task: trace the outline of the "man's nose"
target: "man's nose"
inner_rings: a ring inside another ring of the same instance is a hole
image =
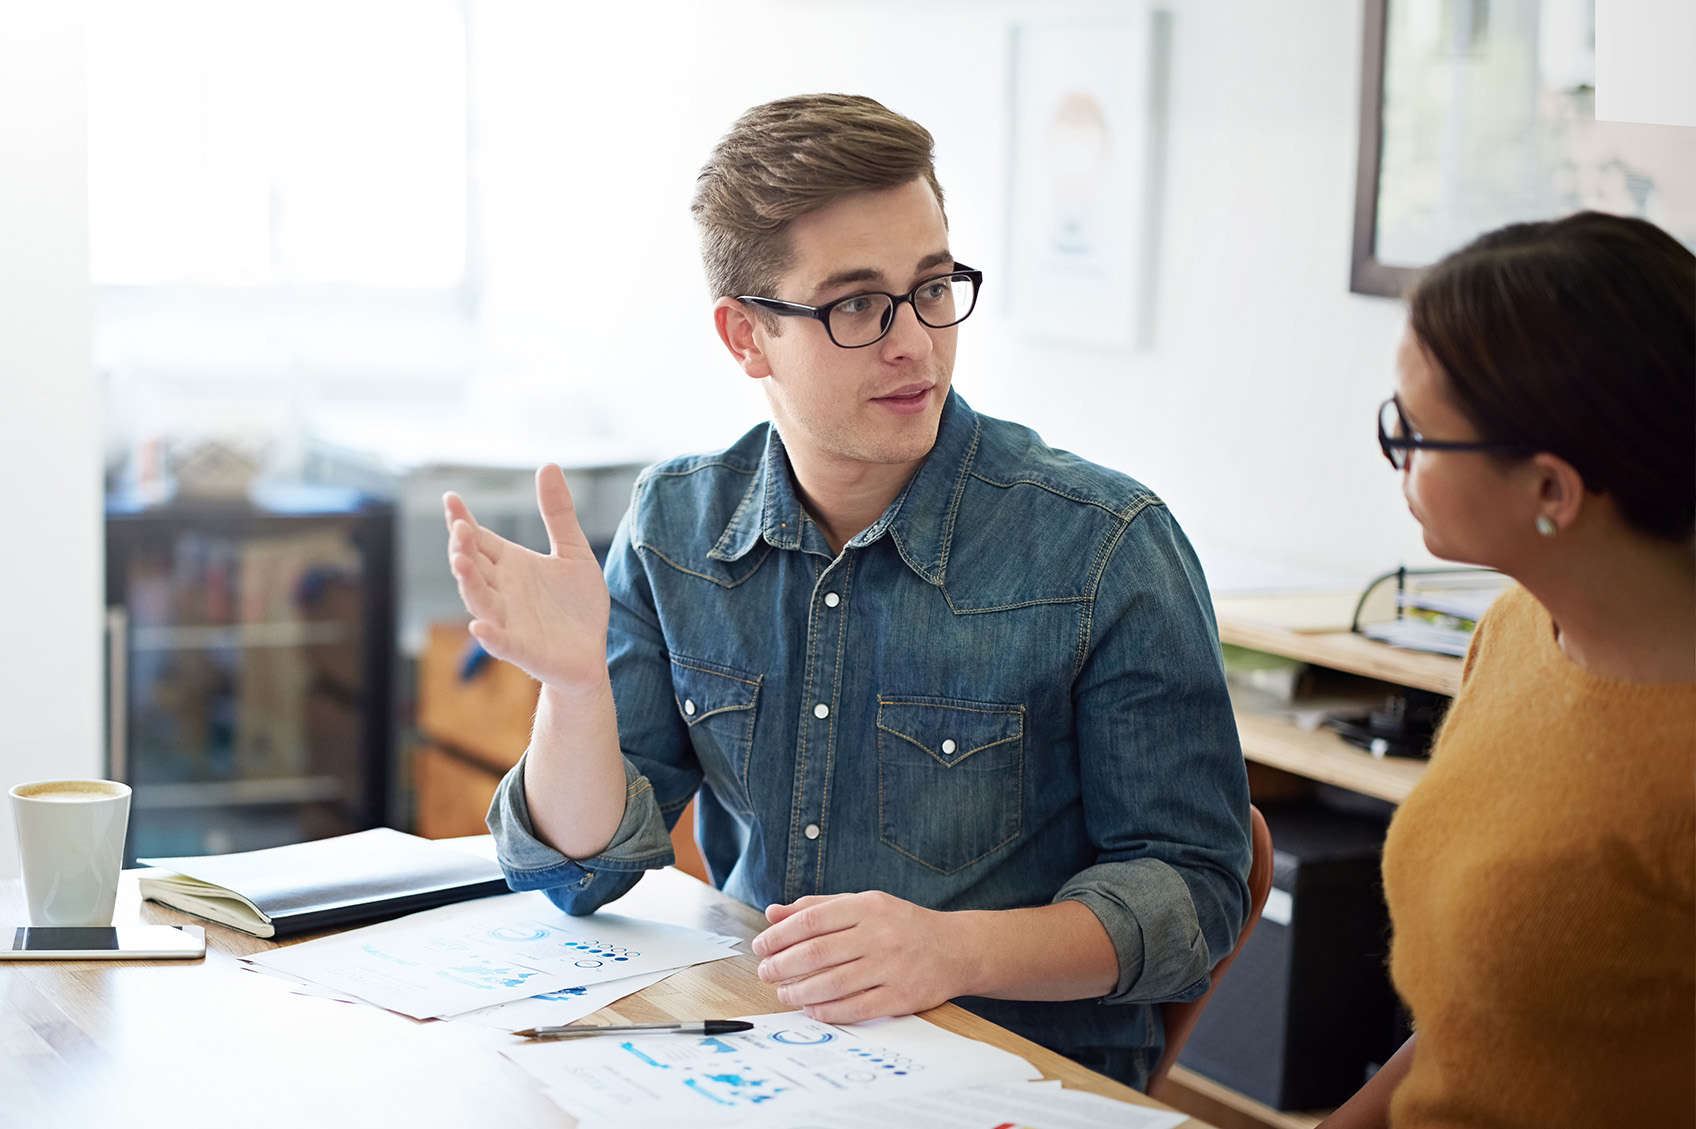
[[[896,304],[891,314],[893,322],[887,334],[880,343],[886,359],[895,359],[903,357],[924,357],[932,350],[933,343],[929,330],[919,320],[912,302],[905,300]]]

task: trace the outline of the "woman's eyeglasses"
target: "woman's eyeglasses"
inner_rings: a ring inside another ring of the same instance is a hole
[[[1523,444],[1481,441],[1447,441],[1426,439],[1410,426],[1397,397],[1393,396],[1383,402],[1379,410],[1378,437],[1382,453],[1397,471],[1405,469],[1412,450],[1421,449],[1488,452],[1523,457],[1536,453],[1535,449]]]

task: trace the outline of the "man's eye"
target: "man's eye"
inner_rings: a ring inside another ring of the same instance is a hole
[[[871,307],[871,298],[867,296],[856,296],[843,300],[832,308],[837,312],[847,315],[854,315],[866,313]]]
[[[950,288],[950,279],[938,279],[921,286],[917,292],[917,296],[921,301],[934,302],[941,300],[948,292]]]

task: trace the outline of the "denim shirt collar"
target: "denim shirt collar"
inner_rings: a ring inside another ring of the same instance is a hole
[[[903,560],[914,573],[932,585],[943,584],[959,501],[977,450],[980,429],[977,414],[951,388],[940,419],[937,438],[927,458],[878,520],[850,540],[844,548],[864,548],[888,533]],[[803,543],[804,512],[795,490],[787,454],[776,426],[768,424],[765,448],[758,468],[731,519],[708,555],[714,559],[733,562],[749,554],[762,541],[776,549],[799,550]]]

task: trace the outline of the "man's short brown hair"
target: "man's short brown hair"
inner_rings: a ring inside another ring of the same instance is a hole
[[[893,189],[923,176],[942,205],[943,193],[935,175],[932,136],[923,126],[867,97],[841,94],[809,94],[781,99],[748,109],[717,144],[700,174],[691,210],[700,230],[704,264],[713,296],[771,295],[793,257],[787,230],[790,221],[859,191]]]

